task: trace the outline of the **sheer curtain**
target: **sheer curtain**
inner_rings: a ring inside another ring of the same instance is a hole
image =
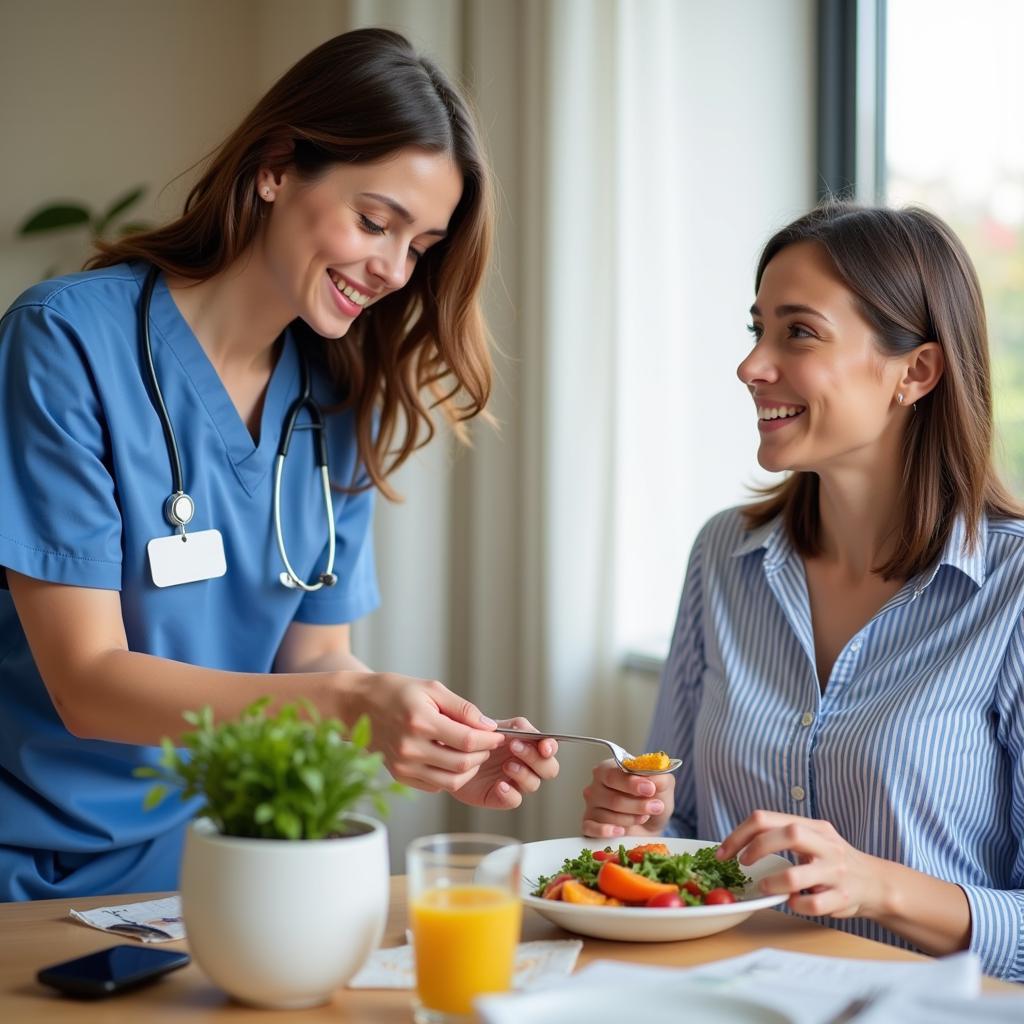
[[[731,374],[746,345],[743,328],[755,251],[771,229],[812,202],[813,0],[729,0],[713,7],[694,0],[435,0],[357,0],[333,5],[321,0],[313,8],[343,28],[374,24],[398,28],[468,85],[477,105],[500,188],[496,264],[487,293],[488,314],[499,352],[493,404],[500,428],[477,425],[471,451],[436,442],[395,481],[407,502],[379,510],[376,545],[385,606],[355,630],[356,649],[374,666],[439,678],[496,717],[527,714],[538,727],[619,737],[636,696],[622,679],[623,654],[649,634],[663,639],[672,619],[688,548],[702,519],[741,496],[743,483],[753,480],[754,427],[748,400]],[[390,825],[396,869],[406,840],[420,832],[469,827],[538,838],[578,832],[582,791],[594,759],[593,748],[564,746],[561,777],[511,815],[471,810],[445,797],[424,797],[398,808]]]

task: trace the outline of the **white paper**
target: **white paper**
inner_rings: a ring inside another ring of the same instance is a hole
[[[517,947],[513,981],[513,989],[525,989],[551,978],[563,978],[571,973],[582,948],[582,942],[578,940],[554,940],[519,943]],[[415,969],[411,945],[375,950],[364,966],[349,983],[349,988],[413,989],[415,985]]]
[[[891,993],[872,1005],[856,1018],[856,1024],[891,1024],[894,1020],[902,1024],[962,1024],[966,1021],[972,1024],[1020,1024],[1024,1019],[1024,995],[987,995],[977,999],[949,997],[941,998],[917,994],[912,996],[902,993]]]
[[[180,897],[175,895],[161,899],[81,911],[69,907],[69,916],[73,919],[100,930],[108,931],[121,937],[137,939],[144,942],[163,942],[184,939],[185,932],[181,914]],[[139,926],[153,931],[134,932],[129,930],[126,926]]]
[[[766,1020],[780,1015],[793,1024],[821,1024],[843,1011],[854,998],[878,992],[878,1001],[869,1008],[872,1024],[899,1019],[900,1024],[917,1024],[927,1019],[924,1012],[916,1019],[903,1012],[886,1017],[881,1010],[894,992],[909,1005],[924,999],[957,1002],[975,1007],[990,1001],[975,998],[980,990],[980,963],[974,954],[964,953],[934,961],[882,962],[816,956],[764,948],[748,954],[687,969],[640,965],[617,961],[595,961],[570,978],[549,987],[558,995],[572,985],[581,1001],[598,1002],[601,993],[628,992],[633,1016],[645,1013],[645,1001],[662,1006],[666,992],[673,994],[682,1012],[688,995],[702,992],[734,995],[765,1008]],[[520,996],[490,996],[478,1002],[477,1009],[485,1024],[506,1024],[527,1019],[533,1024],[554,1024],[557,1014],[549,1017],[545,1002],[553,1009],[557,999],[545,1000],[546,991]],[[580,1002],[581,1018],[590,1011]],[[570,1024],[563,1017],[557,1024]]]

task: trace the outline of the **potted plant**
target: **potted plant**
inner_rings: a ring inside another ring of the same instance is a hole
[[[382,777],[381,755],[368,752],[369,721],[362,717],[349,732],[338,720],[321,718],[312,705],[284,705],[275,715],[268,715],[269,697],[249,706],[237,720],[215,724],[210,708],[184,715],[192,729],[181,737],[182,750],[165,738],[160,768],[139,768],[137,774],[158,779],[145,802],[154,807],[173,785],[181,788],[183,797],[201,796],[206,802],[187,834],[180,881],[183,917],[191,951],[211,980],[241,1001],[259,1006],[297,1008],[322,1004],[354,975],[381,939],[388,908],[388,850],[385,826],[352,810],[368,797],[382,814],[387,810],[384,794],[405,788]]]

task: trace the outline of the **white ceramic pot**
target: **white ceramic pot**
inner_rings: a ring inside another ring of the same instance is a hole
[[[386,828],[376,820],[351,814],[346,819],[364,832],[341,838],[293,841],[222,836],[208,818],[195,821],[187,833],[180,883],[184,921],[190,950],[202,969],[220,987],[244,1003],[277,1008],[299,1008],[323,1004],[357,972],[382,938],[388,907],[389,866]]]

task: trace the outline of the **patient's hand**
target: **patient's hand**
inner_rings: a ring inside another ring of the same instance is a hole
[[[582,830],[585,837],[612,838],[626,835],[647,837],[662,835],[668,823],[674,804],[675,776],[669,773],[651,776],[639,776],[623,772],[612,758],[595,765],[592,783],[582,791],[585,801]]]

